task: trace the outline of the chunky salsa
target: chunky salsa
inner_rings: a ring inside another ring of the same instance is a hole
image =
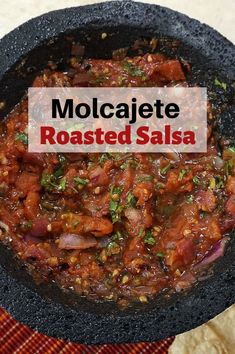
[[[67,288],[96,300],[113,300],[124,305],[134,300],[145,302],[166,289],[182,290],[196,282],[198,273],[224,253],[229,233],[235,226],[235,148],[228,145],[221,153],[211,125],[208,125],[208,152],[204,154],[152,154],[128,153],[46,154],[28,153],[27,148],[27,96],[21,101],[0,125],[0,240],[12,248],[19,258],[24,262],[37,281],[55,281],[61,288]],[[107,60],[93,59],[80,60],[74,55],[70,60],[68,70],[61,71],[52,63],[34,80],[32,87],[71,86],[154,86],[187,85],[186,76],[190,66],[183,61],[168,58],[162,54],[146,54],[141,56]],[[213,121],[213,111],[208,104],[208,121]]]

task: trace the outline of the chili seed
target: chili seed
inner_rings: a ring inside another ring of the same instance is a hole
[[[141,295],[139,298],[140,302],[144,303],[148,302],[148,300],[146,296],[145,295]]]
[[[122,279],[122,284],[126,284],[129,280],[129,277],[126,275],[124,275]]]

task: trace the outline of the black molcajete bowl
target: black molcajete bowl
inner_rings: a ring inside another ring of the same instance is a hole
[[[3,116],[17,103],[38,72],[47,65],[48,60],[58,61],[69,56],[71,43],[68,38],[73,37],[86,47],[85,53],[86,57],[111,57],[112,50],[132,44],[137,38],[170,37],[183,41],[176,54],[190,61],[201,83],[206,86],[212,71],[224,76],[225,80],[235,81],[235,48],[231,43],[214,30],[207,26],[178,13],[162,7],[126,1],[118,1],[89,6],[66,9],[45,14],[22,25],[3,38],[0,42],[1,61],[0,66],[0,99],[6,101],[6,109],[0,113]],[[113,303],[95,303],[61,290],[54,284],[36,286],[25,269],[4,246],[0,246],[0,304],[18,320],[43,333],[52,336],[90,344],[153,341],[183,332],[203,323],[222,311],[235,301],[235,241],[233,235],[225,256],[215,264],[213,276],[202,281],[187,292],[174,294],[170,297],[162,296],[146,305],[138,305],[126,310],[121,310]],[[222,120],[220,127],[222,132],[233,137],[235,128],[234,119],[234,105]],[[104,31],[109,35],[102,40],[101,35]]]

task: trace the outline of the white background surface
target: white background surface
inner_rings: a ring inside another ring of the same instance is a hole
[[[149,2],[172,8],[178,11],[186,14],[203,22],[208,24],[216,29],[229,39],[235,43],[235,0],[146,0],[142,0],[142,2]],[[100,2],[95,0],[9,0],[7,1],[1,0],[0,11],[0,37],[1,37],[20,24],[31,18],[52,10],[56,9]]]

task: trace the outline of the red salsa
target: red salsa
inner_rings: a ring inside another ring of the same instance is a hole
[[[37,281],[55,281],[60,287],[72,289],[77,293],[98,300],[114,300],[123,305],[134,300],[146,302],[165,289],[181,290],[186,288],[196,281],[198,272],[223,254],[228,239],[227,235],[235,226],[235,149],[229,146],[221,153],[211,128],[208,124],[208,152],[204,154],[142,154],[138,153],[92,154],[60,154],[50,153],[46,154],[28,153],[27,148],[27,96],[21,101],[0,125],[0,240],[10,246],[21,260],[27,264],[29,270]],[[176,59],[170,59],[161,54],[146,54],[142,56],[117,60],[104,60],[92,59],[80,61],[72,56],[68,70],[63,72],[52,66],[44,70],[33,82],[33,87],[74,86],[154,86],[187,85],[186,74],[189,69],[187,64]],[[213,112],[208,105],[208,115],[213,119]]]

